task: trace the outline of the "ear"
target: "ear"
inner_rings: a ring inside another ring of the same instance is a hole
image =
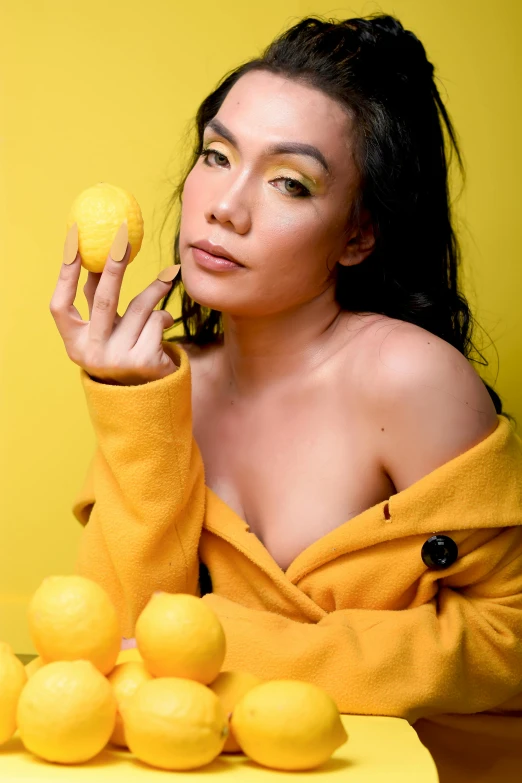
[[[365,210],[361,216],[360,224],[349,234],[347,243],[339,259],[339,263],[344,266],[351,266],[361,263],[373,250],[375,246],[375,235],[372,221],[368,212]]]

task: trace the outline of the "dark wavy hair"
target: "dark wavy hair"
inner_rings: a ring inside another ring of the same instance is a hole
[[[277,37],[257,59],[252,59],[226,74],[200,105],[195,119],[196,141],[191,160],[170,201],[167,214],[177,202],[181,207],[184,182],[203,150],[203,130],[217,113],[232,86],[247,72],[263,71],[283,76],[320,90],[340,103],[354,119],[355,151],[360,184],[350,215],[351,225],[357,225],[363,207],[370,213],[376,237],[375,250],[362,262],[353,266],[335,265],[335,299],[344,311],[373,312],[418,325],[448,342],[474,363],[489,364],[471,341],[474,319],[457,282],[461,253],[452,222],[448,177],[449,166],[455,153],[463,183],[464,167],[455,132],[434,80],[434,67],[428,60],[422,42],[391,15],[373,14],[366,17],[338,21],[314,16],[305,18]],[[187,295],[179,275],[160,307],[164,310],[175,290],[181,293],[181,315],[170,328],[182,323],[185,334],[164,339],[200,345],[223,341],[222,312],[201,306]],[[500,396],[483,380],[498,413],[514,419],[503,411]],[[179,264],[180,208],[177,223],[172,262]],[[483,362],[470,357],[475,351]]]

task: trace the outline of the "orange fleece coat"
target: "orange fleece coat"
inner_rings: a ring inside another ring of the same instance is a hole
[[[73,502],[73,513],[84,527],[75,571],[101,583],[116,604],[124,637],[133,637],[136,620],[154,590],[200,594],[200,561],[207,566],[213,589],[201,598],[219,615],[228,640],[224,669],[244,669],[264,678],[296,678],[314,682],[330,693],[343,713],[394,716],[408,720],[434,756],[442,783],[520,783],[522,774],[522,443],[507,419],[499,415],[497,429],[484,440],[405,489],[352,518],[306,548],[284,572],[244,521],[206,485],[202,456],[192,433],[191,374],[188,356],[177,344],[162,342],[180,366],[173,375],[139,386],[112,386],[94,381],[82,368],[80,375],[98,444],[83,486]],[[450,536],[458,547],[458,559],[443,571],[428,567],[420,556],[424,542],[435,533]]]

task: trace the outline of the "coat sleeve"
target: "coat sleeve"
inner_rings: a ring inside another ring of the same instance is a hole
[[[226,633],[227,653],[223,668],[247,670],[264,679],[292,678],[313,682],[330,693],[342,713],[380,715],[404,718],[410,722],[437,714],[481,712],[496,707],[522,691],[522,527],[500,529],[492,540],[474,552],[476,581],[466,587],[441,580],[439,592],[432,601],[421,606],[400,610],[345,609],[333,611],[314,624],[299,623],[274,613],[246,608],[220,595],[209,593],[202,598],[218,615]]]
[[[198,546],[204,517],[205,497],[204,467],[198,447],[192,433],[191,384],[189,360],[184,351],[173,344],[163,342],[180,369],[164,378],[138,386],[120,386],[104,384],[94,380],[81,368],[80,374],[97,443],[83,484],[73,501],[72,509],[75,516],[84,526],[74,571],[97,582],[108,592],[118,611],[123,637],[133,637],[136,620],[153,592],[159,590],[196,594],[198,589]]]

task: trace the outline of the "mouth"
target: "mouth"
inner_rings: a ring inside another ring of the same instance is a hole
[[[217,260],[228,261],[238,266],[245,266],[235,258],[232,254],[227,251],[227,249],[220,245],[216,245],[206,240],[202,240],[193,244],[192,246],[206,255]]]
[[[203,269],[215,272],[229,272],[236,271],[245,266],[237,261],[230,253],[220,246],[213,245],[206,240],[190,246],[194,260],[199,267]]]

